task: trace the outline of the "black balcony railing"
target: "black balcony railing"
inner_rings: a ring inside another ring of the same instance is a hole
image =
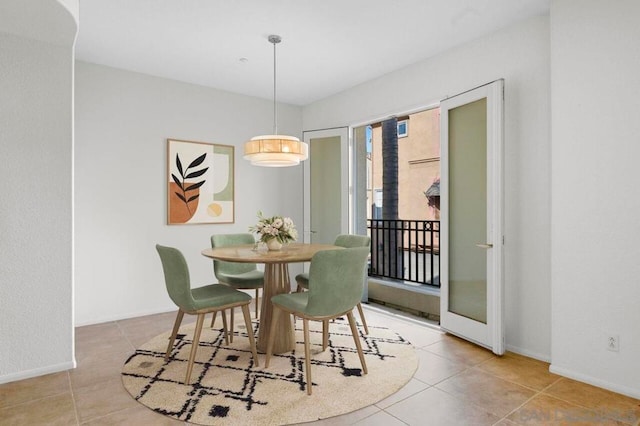
[[[371,253],[369,269],[369,276],[406,281],[440,287],[439,271],[440,267],[439,245],[440,239],[440,222],[424,220],[394,220],[368,219],[367,223],[371,239]]]

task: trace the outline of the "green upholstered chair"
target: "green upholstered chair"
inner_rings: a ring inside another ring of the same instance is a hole
[[[370,237],[358,235],[348,235],[344,234],[338,236],[335,241],[334,245],[347,248],[362,247],[370,247]],[[309,277],[308,273],[297,274],[295,278],[297,285],[296,291],[299,292],[309,288]],[[357,308],[366,334],[370,334],[363,311],[361,303],[358,301]]]
[[[248,307],[251,301],[251,296],[239,291],[220,284],[213,284],[191,289],[188,266],[184,257],[180,251],[175,248],[155,245],[160,256],[164,272],[166,288],[171,299],[179,308],[165,356],[165,361],[169,360],[170,353],[181,324],[184,314],[198,315],[192,345],[186,373],[185,384],[189,383],[198,346],[205,315],[212,312],[222,311],[240,306],[243,312],[255,365],[259,365],[254,335],[252,331],[251,320]],[[225,339],[227,334],[225,330]]]
[[[219,283],[239,290],[246,289],[255,289],[255,316],[259,319],[259,289],[264,287],[264,272],[257,269],[256,264],[250,263],[228,262],[214,259],[213,263],[214,273]],[[253,235],[249,233],[240,233],[236,234],[219,234],[211,236],[211,245],[213,248],[251,244],[255,244],[255,240]],[[234,319],[234,311],[231,309],[231,322],[229,331],[231,334],[231,341],[233,341]],[[214,314],[211,325],[212,327],[215,320],[215,314]]]
[[[271,299],[273,306],[273,314],[267,347],[266,362],[268,368],[273,346],[273,337],[276,329],[277,323],[283,312],[291,314],[302,319],[303,323],[305,355],[306,383],[307,392],[310,396],[312,392],[312,383],[310,361],[309,320],[322,321],[324,326],[330,320],[346,314],[349,322],[364,374],[368,373],[357,329],[352,310],[359,302],[362,294],[365,275],[365,267],[369,251],[369,247],[359,247],[340,250],[326,250],[316,253],[311,260],[309,275],[309,291],[275,295]],[[327,345],[323,336],[323,346]]]

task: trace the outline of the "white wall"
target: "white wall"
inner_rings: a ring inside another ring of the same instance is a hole
[[[3,2],[0,15],[0,148],[2,193],[0,209],[0,383],[12,381],[68,369],[74,367],[72,288],[72,160],[73,138],[72,108],[73,66],[73,43],[77,27],[74,17],[57,2],[28,0],[23,2]],[[39,15],[50,12],[46,29],[39,27]],[[52,39],[51,43],[37,39]]]
[[[257,211],[291,216],[297,224],[302,224],[302,166],[280,169],[254,167],[242,158],[244,142],[254,136],[271,132],[273,125],[272,101],[239,95],[203,87],[78,61],[76,65],[76,96],[75,203],[76,285],[75,300],[76,326],[176,309],[167,296],[159,258],[155,250],[155,243],[174,246],[182,250],[190,266],[192,286],[214,283],[212,263],[199,253],[209,246],[212,233],[244,232],[255,223]],[[167,175],[166,138],[235,145],[235,224],[166,225],[166,193]],[[281,133],[301,136],[301,108],[287,105],[279,105],[278,123]]]
[[[505,249],[506,341],[508,349],[541,359],[550,360],[550,211],[550,118],[549,21],[548,17],[538,17],[387,75],[308,106],[303,109],[304,129],[311,129],[358,124],[436,102],[447,96],[456,94],[499,78],[505,78]]]
[[[640,398],[640,247],[640,199],[637,195],[640,178],[640,121],[637,117],[640,111],[640,3],[635,0],[620,0],[612,3],[593,0],[552,1],[551,39],[553,136],[552,155],[552,316],[552,371]],[[620,352],[611,352],[606,349],[608,333],[620,336]]]

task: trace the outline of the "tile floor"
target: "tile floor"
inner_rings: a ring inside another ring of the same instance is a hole
[[[376,404],[345,415],[312,423],[323,425],[501,425],[634,425],[640,425],[640,401],[549,373],[547,363],[509,353],[502,357],[495,357],[491,352],[440,332],[425,321],[373,306],[366,306],[368,322],[387,325],[412,342],[418,351],[420,364],[412,380],[401,390]],[[76,328],[76,353],[78,368],[41,377],[0,385],[0,425],[164,425],[185,424],[153,412],[133,400],[122,386],[120,378],[121,366],[134,349],[151,338],[170,329],[176,315],[172,312]],[[192,321],[193,317],[186,316],[184,321]]]

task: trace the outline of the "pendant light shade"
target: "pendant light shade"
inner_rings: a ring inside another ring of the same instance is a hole
[[[297,165],[308,158],[308,148],[307,144],[294,137],[282,135],[261,135],[253,138],[249,141],[245,143],[245,153],[244,158],[251,161],[251,165],[271,167],[285,167]]]
[[[276,91],[276,44],[281,43],[281,37],[276,35],[270,35],[268,38],[269,42],[273,44],[274,52],[274,134],[257,136],[245,143],[244,150],[244,158],[250,161],[252,165],[267,167],[282,167],[295,166],[308,158],[308,145],[295,137],[277,134],[277,114]]]

